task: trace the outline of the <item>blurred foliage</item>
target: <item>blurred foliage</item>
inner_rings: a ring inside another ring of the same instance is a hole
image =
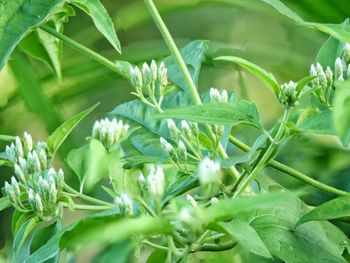
[[[272,94],[253,77],[245,72],[236,71],[234,67],[217,68],[211,57],[230,54],[243,57],[274,73],[282,81],[297,80],[306,75],[318,51],[327,36],[323,34],[296,25],[267,5],[257,0],[160,0],[155,1],[177,44],[181,47],[196,39],[210,40],[207,58],[200,75],[199,87],[202,92],[213,86],[236,91],[240,97],[249,98],[257,104],[260,116],[267,127],[272,123],[281,110],[273,98]],[[130,84],[111,71],[65,45],[62,60],[62,79],[58,79],[54,73],[46,64],[28,57],[18,47],[7,66],[0,73],[0,134],[19,134],[26,130],[36,135],[38,139],[43,139],[61,123],[83,109],[100,101],[101,105],[78,126],[64,144],[63,153],[72,148],[90,133],[93,120],[103,116],[117,105],[132,98]],[[169,54],[160,34],[150,18],[142,0],[105,0],[101,1],[112,16],[122,48],[122,55],[118,53],[96,29],[87,15],[78,10],[65,26],[64,33],[79,42],[113,60],[125,60],[136,64],[153,59],[161,59]],[[315,178],[344,190],[350,191],[350,184],[346,177],[350,171],[350,153],[334,146],[334,139],[329,137],[314,137],[303,136],[294,139],[280,154],[279,159]],[[349,2],[341,0],[285,0],[284,3],[307,21],[340,23],[350,16]],[[4,246],[5,240],[11,237],[9,229],[9,215],[12,211],[0,212],[0,247]],[[310,188],[308,194],[304,197],[308,204],[316,205],[328,200],[330,196]],[[297,188],[304,185],[273,170],[268,170],[272,177],[283,184]],[[240,138],[251,145],[256,135],[254,131],[242,133],[236,128],[235,133]],[[8,178],[9,172],[7,168],[1,168],[0,186]],[[193,262],[200,262],[200,258],[208,256],[199,254],[194,256]],[[294,155],[304,162],[295,161]],[[231,146],[232,152],[237,150]],[[77,262],[87,262],[81,259]]]

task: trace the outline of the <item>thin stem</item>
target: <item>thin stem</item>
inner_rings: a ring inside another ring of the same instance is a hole
[[[156,214],[154,212],[147,204],[142,198],[137,199],[139,200],[139,201],[145,209],[152,217],[156,217]]]
[[[287,122],[289,117],[290,111],[286,109],[284,112],[279,128],[274,138],[274,140],[269,146],[250,174],[246,177],[238,187],[234,194],[234,197],[238,195],[244,191],[247,186],[249,186],[249,185],[256,176],[259,171],[267,162],[272,153],[275,149],[277,144],[280,140],[282,137],[284,133],[286,122]]]
[[[185,62],[182,57],[170,33],[160,15],[157,9],[152,0],[145,0],[145,3],[153,19],[161,33],[171,53],[174,57],[178,65],[191,94],[195,104],[201,106],[202,102],[196,87],[190,74]],[[232,166],[229,169],[230,174],[236,179],[239,177],[239,173],[236,168]],[[219,145],[219,152],[222,158],[227,158],[228,156],[226,152],[221,143]],[[209,125],[206,125],[206,128],[212,137],[214,135]]]
[[[58,32],[50,27],[46,25],[41,25],[40,28],[41,29],[46,32],[56,37],[75,49],[89,57],[99,63],[105,66],[120,75],[126,78],[128,78],[128,77],[127,73],[119,69],[116,65],[116,64],[104,57],[90,49],[79,43],[61,33]]]
[[[161,250],[167,251],[169,250],[168,247],[163,246],[159,245],[147,240],[143,240],[142,243],[145,245],[149,246],[149,247]]]
[[[96,205],[98,206],[94,205],[86,205],[74,204],[74,209],[80,210],[93,211],[102,211],[106,210],[111,209],[111,206],[102,206]],[[64,208],[65,207],[68,207],[68,204],[63,203]]]
[[[281,163],[275,160],[272,160],[268,162],[267,166],[268,166],[286,174],[295,178],[318,189],[328,193],[341,196],[345,195],[349,195],[349,193],[345,191],[336,188],[325,184],[314,179],[295,169]],[[234,136],[230,135],[229,137],[229,141],[237,147],[245,152],[249,152],[251,148],[247,145],[236,138]]]
[[[83,194],[77,191],[65,183],[64,186],[65,189],[74,196],[79,197],[81,199],[94,204],[109,206],[113,206],[113,204],[108,202],[106,202],[102,200],[97,199]]]

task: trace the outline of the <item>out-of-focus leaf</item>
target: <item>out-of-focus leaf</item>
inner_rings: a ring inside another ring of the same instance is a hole
[[[1,134],[0,136],[0,140],[6,141],[11,142],[9,141],[14,141],[15,140],[15,136],[7,135],[5,135]]]
[[[198,186],[199,186],[199,181],[197,177],[195,176],[194,176],[185,175],[177,177],[171,184],[169,184],[165,191],[164,197],[162,201],[163,206],[169,202],[169,201],[175,197],[180,195]]]
[[[177,107],[172,109],[168,109],[163,113],[159,114],[158,116],[163,118],[165,117],[191,121],[205,124],[222,125],[233,125],[244,124],[253,126],[257,128],[261,128],[260,118],[256,108],[255,104],[244,100],[240,100],[235,103],[212,103],[200,105],[196,105],[188,107]]]
[[[215,61],[219,61],[232,62],[237,64],[241,66],[252,73],[253,75],[259,79],[260,79],[277,97],[280,91],[280,87],[274,76],[257,65],[246,60],[238,57],[230,56],[222,56],[220,57],[214,58]]]
[[[202,62],[205,60],[205,53],[208,48],[207,41],[199,40],[195,40],[180,50],[180,52],[184,60],[191,75],[192,79],[197,86],[198,80]],[[180,87],[185,91],[189,90],[187,85],[181,72],[173,56],[165,58],[164,63],[166,64],[168,72],[168,77],[171,82]]]
[[[99,0],[69,0],[69,2],[73,4],[82,10],[91,17],[96,27],[105,37],[116,50],[121,54],[121,48],[119,40],[117,37],[113,23],[112,19],[111,19],[106,10]]]
[[[222,223],[218,223],[218,227],[224,232],[232,236],[235,240],[240,243],[237,244],[249,252],[259,255],[266,258],[272,258],[271,254],[255,230],[246,222],[238,220],[234,220],[233,222]]]
[[[132,257],[132,253],[135,247],[135,243],[130,240],[125,240],[127,241],[118,242],[109,246],[102,251],[94,258],[92,262],[95,263],[126,263],[130,262],[130,258]]]
[[[167,255],[167,251],[159,250],[155,250],[148,258],[146,263],[153,263],[166,262]]]
[[[105,217],[82,219],[69,230],[64,233],[61,239],[60,244],[61,248],[74,248],[78,249],[90,244],[97,244],[101,245],[121,241],[136,235],[143,235],[145,236],[157,234],[165,234],[170,233],[171,227],[169,222],[160,218],[152,218],[143,216],[138,218],[121,218],[118,216],[105,218]]]
[[[305,21],[294,12],[285,5],[279,0],[261,0],[264,2],[270,5],[276,9],[277,11],[286,16],[297,22],[301,23]]]
[[[16,235],[23,224],[24,223],[31,217],[33,217],[33,214],[30,212],[25,213],[21,212],[17,212],[19,211],[17,210],[16,209],[12,217],[12,232],[13,236],[17,236]]]
[[[93,110],[99,105],[99,102],[88,109],[81,112],[66,121],[55,130],[49,137],[47,141],[48,146],[53,155],[55,154],[58,149],[70,133],[83,118],[84,118]]]
[[[35,26],[41,23],[59,3],[64,2],[61,0],[4,0],[0,2],[0,14],[1,12],[0,21],[0,70],[4,65],[8,58],[16,46],[26,33]]]
[[[11,203],[8,197],[9,196],[4,196],[6,197],[1,197],[0,200],[0,211],[1,211],[11,206]]]
[[[334,97],[333,104],[334,105],[333,110],[334,126],[337,133],[342,142],[346,146],[348,146],[350,142],[350,81],[346,81],[342,82],[336,82],[336,89]]]
[[[329,201],[315,208],[306,214],[297,222],[297,226],[312,221],[324,221],[334,219],[339,219],[345,217],[349,217],[350,215],[350,197],[348,196],[343,196],[345,197],[340,197]]]

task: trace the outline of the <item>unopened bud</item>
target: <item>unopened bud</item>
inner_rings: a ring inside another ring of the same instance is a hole
[[[334,74],[335,80],[341,80],[345,79],[343,77],[343,65],[342,60],[338,57],[335,62],[335,70]]]
[[[25,152],[27,153],[33,150],[33,141],[31,135],[26,132],[24,132],[23,139],[23,144]]]
[[[347,64],[350,63],[350,44],[348,43],[346,43],[344,47],[344,59]]]
[[[20,190],[19,185],[16,179],[14,179],[16,178],[12,176],[11,179],[11,184],[15,194],[19,199],[20,196]]]
[[[176,140],[178,137],[179,130],[178,129],[176,126],[176,125],[173,119],[167,119],[167,126],[172,139]]]
[[[327,86],[327,81],[325,73],[321,64],[319,63],[317,63],[316,68],[317,73],[319,81],[319,86],[320,84],[321,88],[326,88]]]
[[[187,201],[190,202],[193,207],[196,208],[198,207],[198,205],[194,198],[189,194],[187,194],[186,197]]]
[[[228,94],[226,90],[223,90],[221,93],[221,101],[224,102],[228,102]]]
[[[32,153],[32,163],[33,171],[35,172],[39,172],[41,169],[40,161],[38,155],[34,150]]]
[[[43,215],[43,205],[42,200],[39,194],[37,192],[35,195],[35,209],[34,209],[37,214],[42,215]]]
[[[28,163],[24,158],[20,157],[18,161],[20,169],[22,170],[25,175],[29,170],[29,166]]]
[[[47,157],[46,153],[42,148],[39,153],[39,157],[40,165],[43,170],[47,169]]]
[[[327,66],[325,74],[326,76],[327,82],[327,86],[330,87],[333,85],[333,71],[329,68],[331,67]]]
[[[24,174],[22,170],[18,164],[15,164],[14,167],[14,172],[18,179],[24,184],[26,183],[26,179]]]
[[[22,143],[19,137],[17,135],[15,141],[16,149],[17,157],[24,157],[24,153]]]
[[[115,198],[115,203],[120,210],[120,213],[125,216],[132,216],[133,214],[133,203],[131,199],[126,193],[123,193],[119,196]]]
[[[140,170],[139,173],[139,175],[137,179],[137,182],[139,186],[141,192],[143,192],[147,190],[148,189],[147,184],[147,183],[143,174]]]
[[[133,69],[131,66],[130,72],[130,76],[132,85],[134,86],[136,90],[140,89],[142,87],[143,83],[142,79],[142,75],[138,67],[136,65]]]
[[[187,150],[185,145],[181,139],[178,143],[179,157],[184,160],[187,161]]]
[[[162,167],[158,165],[159,166],[151,166],[149,176],[148,174],[147,180],[148,188],[153,197],[157,198],[158,199],[162,197],[164,193],[165,185],[165,180],[163,171]]]
[[[150,68],[152,75],[152,80],[153,82],[156,81],[157,77],[157,72],[158,70],[157,65],[154,59],[153,61],[152,59],[151,63]]]
[[[6,146],[6,150],[5,150],[8,160],[12,163],[18,162],[17,161],[17,155],[14,149],[16,147],[13,144],[12,145],[10,146]],[[11,147],[11,146],[13,145],[13,147]]]
[[[212,87],[211,89],[210,87],[210,91],[209,93],[210,97],[210,101],[213,102],[221,102],[221,95],[218,89]]]
[[[199,179],[201,184],[204,185],[215,183],[220,183],[221,179],[221,171],[220,164],[216,162],[209,159],[209,158],[206,157],[200,162],[199,167]]]
[[[198,124],[195,122],[190,122],[189,125],[190,123],[190,128],[192,132],[193,136],[197,138],[198,137],[200,132],[199,129]]]
[[[165,87],[168,85],[167,70],[167,69],[164,62],[161,62],[160,66],[159,67],[159,79],[162,86]]]
[[[280,102],[287,107],[292,107],[296,105],[297,103],[298,98],[298,94],[296,90],[296,84],[292,81],[288,82],[290,83],[286,83],[281,86],[279,97]]]
[[[147,63],[144,63],[142,67],[142,74],[143,84],[147,86],[151,84],[152,80],[152,75],[151,70]]]
[[[219,199],[215,197],[214,197],[210,199],[210,204],[213,205],[219,202]]]
[[[4,189],[7,196],[8,196],[11,203],[16,203],[17,199],[17,198],[12,186],[7,182],[5,182],[5,184]]]
[[[310,68],[310,76],[318,76],[315,65],[313,63]],[[319,79],[318,77],[314,79],[313,79],[311,83],[313,85],[311,86],[318,87],[320,83],[319,84]]]
[[[191,138],[192,134],[191,130],[187,121],[186,120],[182,120],[181,122],[181,126],[183,131],[188,138]]]

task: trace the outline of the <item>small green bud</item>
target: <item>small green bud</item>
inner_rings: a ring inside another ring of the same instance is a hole
[[[139,171],[139,175],[137,179],[137,181],[139,188],[141,192],[145,192],[148,189],[146,181],[144,176],[142,172],[143,171]]]
[[[55,178],[55,183],[57,187],[57,190],[60,191],[63,189],[64,181],[64,173],[62,169],[59,169]]]
[[[43,215],[43,205],[42,200],[39,194],[37,192],[35,195],[35,208],[34,210],[37,214],[42,215]]]
[[[132,67],[130,71],[131,82],[133,86],[134,86],[136,90],[139,90],[143,85],[142,75],[138,67],[136,65],[133,69]]]
[[[350,62],[350,44],[348,43],[346,43],[344,47],[344,59],[347,64],[349,64]]]
[[[181,122],[181,126],[184,133],[188,138],[191,138],[192,134],[192,132],[187,121],[186,120],[182,120]]]
[[[11,203],[16,203],[17,199],[17,197],[13,188],[8,182],[5,182],[5,186],[4,187],[6,195],[8,196]]]
[[[296,84],[292,81],[288,82],[290,83],[286,83],[281,86],[279,97],[280,102],[287,107],[292,107],[296,105],[298,100],[298,94],[296,90]]]
[[[18,164],[16,163],[14,166],[14,172],[18,179],[24,184],[26,183],[26,179],[24,174],[22,170]]]
[[[47,169],[48,162],[46,152],[42,149],[41,149],[38,156],[39,156],[40,165],[43,170]]]
[[[198,137],[200,132],[199,129],[198,124],[195,122],[189,122],[190,128],[192,132],[193,136],[197,138]]]
[[[100,133],[101,125],[99,121],[95,121],[92,131],[92,137],[96,139],[100,139]]]
[[[185,145],[181,139],[178,143],[179,157],[181,159],[185,161],[187,161],[187,150]]]
[[[115,199],[115,203],[120,210],[120,213],[125,216],[133,216],[133,202],[129,196],[129,195],[125,193],[121,193],[120,196],[116,197]]]
[[[347,68],[347,78],[350,79],[350,63]]]
[[[228,94],[226,90],[223,90],[221,93],[221,101],[224,102],[228,102]]]
[[[329,68],[331,67],[327,66],[325,74],[326,76],[327,82],[327,86],[330,87],[333,85],[333,71]]]
[[[51,183],[49,187],[50,191],[49,192],[49,197],[48,199],[50,204],[53,206],[56,204],[57,200],[57,191],[56,187],[54,183]]]
[[[312,64],[310,68],[310,76],[318,76],[318,73],[317,74],[316,68],[314,64]],[[313,79],[311,83],[313,87],[318,87],[320,85],[319,80],[319,78],[318,77],[314,79]]]
[[[327,82],[326,75],[321,64],[319,63],[317,63],[316,68],[317,73],[319,81],[319,86],[320,84],[321,88],[325,89],[327,86]]]
[[[171,138],[175,140],[178,139],[179,130],[178,129],[176,126],[176,125],[173,119],[167,119],[167,125]]]
[[[142,74],[143,84],[147,86],[149,86],[151,84],[152,80],[152,73],[150,68],[147,63],[144,63],[142,67]]]
[[[214,125],[213,128],[214,133],[219,137],[221,137],[223,135],[224,131],[224,126],[222,125]]]

